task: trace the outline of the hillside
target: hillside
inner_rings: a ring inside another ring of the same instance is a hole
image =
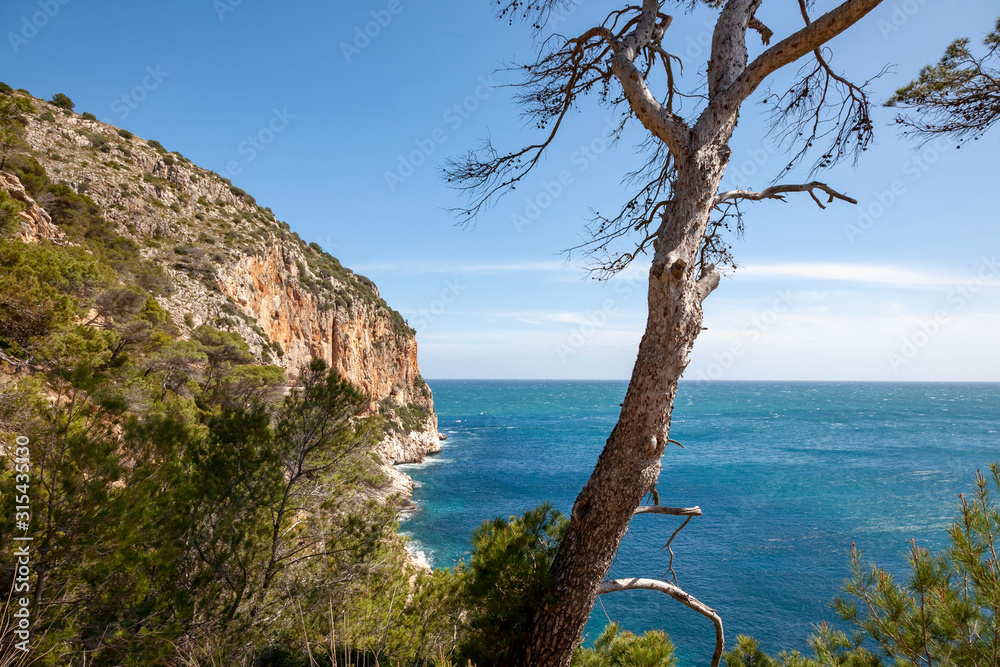
[[[448,596],[435,593],[441,580],[409,554],[398,523],[413,483],[392,464],[417,460],[440,447],[431,392],[420,376],[414,332],[382,299],[375,285],[297,235],[233,184],[159,145],[72,111],[72,100],[61,94],[48,103],[0,83],[0,497],[21,497],[19,509],[0,514],[0,534],[6,543],[25,542],[19,562],[0,556],[0,588],[23,593],[4,604],[0,619],[0,664],[177,665],[211,664],[286,665],[321,636],[335,642],[332,624],[354,619],[349,637],[338,627],[339,643],[364,650],[378,640],[414,664],[455,642],[454,613],[428,619]],[[407,618],[387,635],[382,609]],[[395,595],[410,590],[405,606]]]
[[[20,115],[20,146],[7,158],[6,175],[0,174],[0,188],[22,204],[20,237],[27,242],[46,240],[62,245],[79,245],[111,267],[123,286],[150,295],[169,317],[175,339],[185,341],[202,326],[239,335],[256,363],[281,366],[292,385],[303,368],[314,358],[322,359],[371,399],[370,411],[387,417],[385,435],[378,449],[385,464],[416,461],[439,448],[432,394],[420,376],[414,332],[399,313],[388,307],[372,281],[349,270],[315,243],[307,244],[271,211],[225,179],[159,144],[19,92],[13,94],[28,102],[30,110]],[[395,473],[396,485],[407,486],[407,480]]]

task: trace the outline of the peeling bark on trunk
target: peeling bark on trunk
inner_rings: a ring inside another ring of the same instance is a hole
[[[534,667],[568,667],[572,656],[571,648],[579,639],[601,585],[637,506],[657,481],[667,440],[678,381],[689,361],[688,354],[702,327],[702,293],[697,278],[697,254],[728,156],[724,140],[696,153],[688,162],[679,166],[675,200],[667,210],[649,274],[648,320],[621,413],[592,474],[573,506],[570,528],[553,565],[553,602],[541,607],[536,614],[533,641],[527,648],[523,665]]]

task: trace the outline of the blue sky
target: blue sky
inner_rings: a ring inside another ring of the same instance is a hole
[[[590,101],[571,117],[563,136],[529,182],[481,216],[473,228],[457,228],[448,210],[464,201],[439,178],[442,161],[476,146],[487,135],[504,148],[532,139],[506,87],[516,79],[494,72],[509,60],[529,58],[535,48],[528,28],[494,21],[491,2],[398,0],[266,2],[262,0],[176,0],[172,2],[89,0],[5,0],[0,6],[0,80],[44,98],[63,91],[84,111],[180,152],[204,167],[224,172],[303,236],[376,281],[387,301],[417,326],[422,370],[427,378],[628,378],[646,317],[643,264],[607,284],[586,280],[580,257],[568,262],[558,252],[578,242],[590,210],[609,211],[625,192],[618,179],[635,162],[630,141],[607,150],[602,133],[612,113]],[[877,142],[856,167],[842,164],[822,179],[859,200],[857,207],[836,203],[821,211],[807,196],[747,206],[747,236],[733,247],[740,267],[706,303],[706,321],[686,377],[694,379],[1000,380],[1000,235],[995,200],[999,130],[958,150],[952,141],[922,146],[897,138],[889,109],[876,109]],[[881,101],[959,36],[980,40],[998,13],[996,3],[985,0],[891,0],[832,44],[834,65],[859,80],[893,66],[872,88]],[[765,139],[762,107],[747,104],[734,140],[729,184],[764,188],[785,163]],[[705,66],[708,11],[686,14],[678,8],[668,41],[691,75]],[[769,0],[758,14],[780,37],[798,28],[797,13]],[[559,29],[567,33],[587,26],[608,3],[580,0]],[[252,144],[277,114],[288,122],[283,130]],[[817,12],[836,3],[818,0]]]

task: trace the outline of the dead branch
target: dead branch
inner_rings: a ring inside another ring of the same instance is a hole
[[[673,540],[677,535],[691,520],[692,516],[688,516],[681,524],[671,535],[661,550],[665,548],[668,550],[669,555],[668,570],[673,578],[675,585],[678,585],[677,575],[672,566],[675,555],[671,548],[671,544]]]
[[[747,27],[755,31],[760,35],[762,43],[766,46],[769,45],[770,41],[773,36],[773,31],[755,17],[751,17]]]
[[[676,536],[687,524],[693,517],[702,515],[702,510],[697,506],[687,508],[683,508],[660,506],[657,504],[652,506],[646,505],[637,507],[634,511],[632,515],[647,514],[660,514],[676,516],[686,516],[685,520],[671,535],[664,546],[660,549],[666,548],[670,556],[669,558],[668,569],[677,584],[677,577],[672,566],[674,554],[670,546],[673,540]]]
[[[826,184],[816,181],[804,184],[792,184],[771,186],[761,191],[733,190],[720,193],[716,196],[715,201],[716,206],[724,202],[740,199],[754,201],[759,201],[765,199],[776,199],[782,201],[786,201],[784,194],[800,192],[808,192],[813,199],[822,210],[826,207],[815,194],[814,190],[820,190],[827,194],[829,198],[827,204],[831,203],[836,199],[842,200],[854,205],[858,204],[856,200],[835,190]]]
[[[742,238],[745,231],[744,221],[739,206],[739,199],[726,201],[723,206],[713,205],[720,213],[718,218],[711,219],[707,225],[698,255],[699,275],[700,279],[714,272],[717,266],[726,266],[735,270],[737,266],[729,239],[734,235],[738,238]]]
[[[712,667],[717,667],[720,663],[725,644],[724,639],[724,633],[722,621],[717,612],[676,586],[664,581],[646,578],[626,578],[606,581],[602,583],[598,591],[598,595],[629,590],[650,590],[663,592],[689,608],[712,620],[716,631],[716,644],[711,663]]]
[[[33,364],[29,361],[22,361],[8,355],[0,350],[0,361],[7,363],[14,367],[16,372],[20,372],[20,368],[25,368],[36,372],[42,369],[41,367]]]
[[[625,175],[621,184],[636,189],[636,194],[628,200],[614,217],[609,218],[595,212],[586,228],[587,240],[566,250],[568,254],[579,250],[595,259],[595,266],[591,269],[601,278],[610,277],[626,267],[637,257],[647,252],[659,234],[661,224],[671,203],[672,189],[676,174],[676,162],[668,147],[651,136],[638,148],[650,156],[641,167]],[[623,250],[618,244],[637,232],[641,232],[645,235],[641,240],[625,245],[631,250]]]
[[[703,274],[696,283],[697,295],[700,301],[704,302],[707,298],[721,284],[721,275],[716,269],[714,264],[710,264],[703,268]]]
[[[702,510],[698,506],[687,508],[670,507],[657,505],[644,505],[637,507],[634,511],[634,515],[645,514],[660,514],[676,516],[702,516]]]

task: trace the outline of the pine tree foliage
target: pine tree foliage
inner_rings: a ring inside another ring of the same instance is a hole
[[[924,138],[940,135],[947,135],[960,139],[978,139],[1000,120],[1000,18],[983,40],[987,52],[981,56],[976,56],[970,48],[970,40],[965,38],[954,41],[937,64],[924,67],[916,80],[901,88],[888,100],[887,105],[907,111],[897,117],[897,122],[905,127],[905,133]]]

